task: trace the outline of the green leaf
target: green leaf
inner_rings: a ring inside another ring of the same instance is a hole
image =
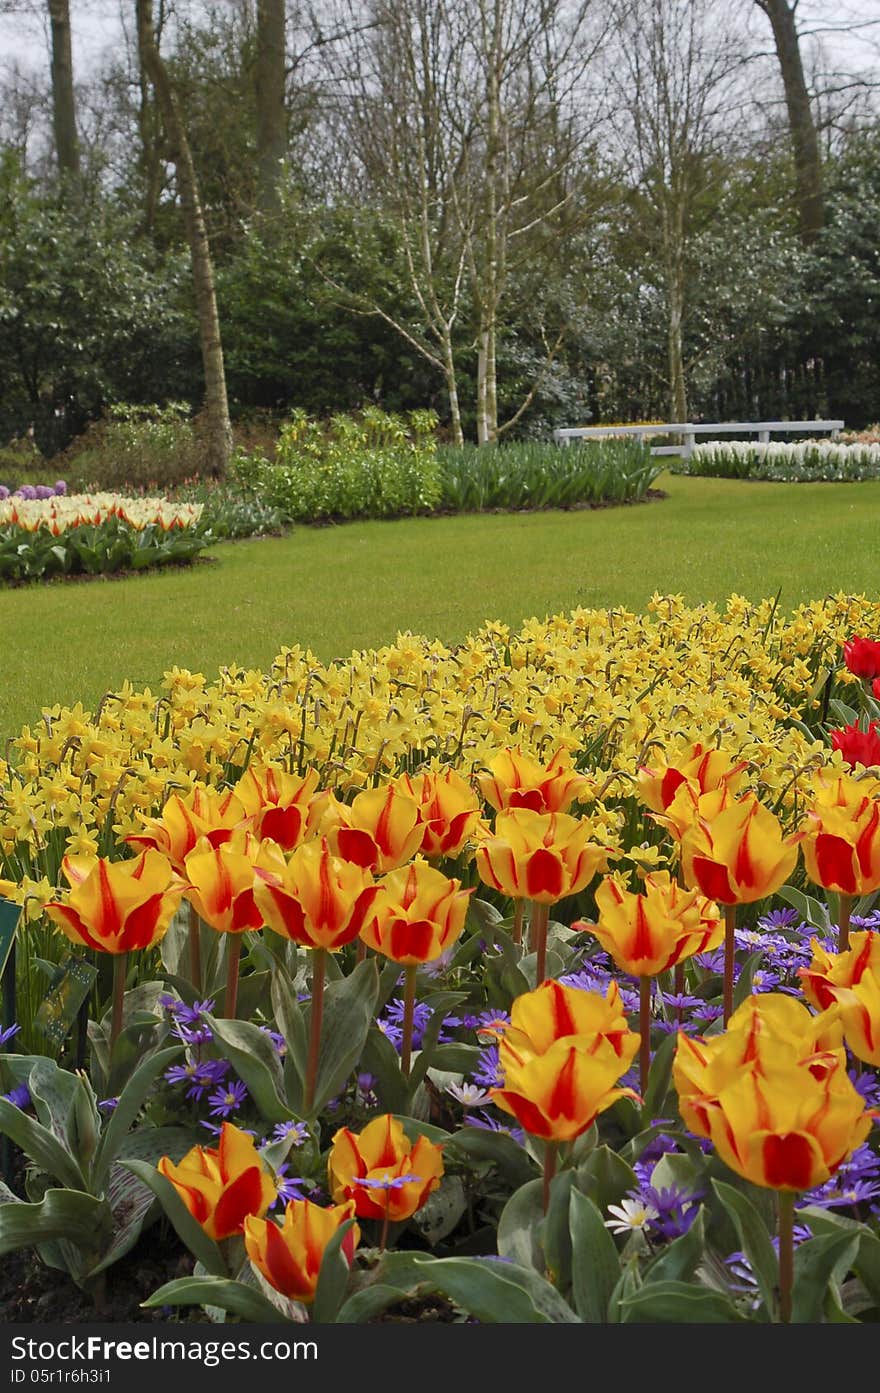
[[[845,1232],[835,1235],[827,1235],[808,1240],[797,1247],[794,1254],[794,1278],[792,1296],[792,1323],[817,1323],[821,1321],[826,1294],[830,1283],[839,1284],[853,1265],[859,1246],[859,1234]]]
[[[703,1256],[705,1241],[703,1214],[701,1210],[686,1232],[670,1243],[648,1266],[643,1275],[644,1285],[661,1281],[686,1281],[693,1278]]]
[[[92,1188],[97,1194],[104,1188],[111,1167],[119,1152],[124,1139],[138,1116],[152,1085],[165,1066],[180,1054],[183,1046],[177,1045],[160,1051],[140,1064],[123,1090],[99,1141],[92,1166]]]
[[[275,1123],[294,1119],[296,1115],[282,1100],[283,1082],[281,1065],[275,1048],[267,1034],[252,1023],[236,1020],[216,1019],[208,1015],[204,1018],[236,1071],[248,1087],[255,1104],[264,1120]]]
[[[570,1196],[570,1222],[572,1257],[572,1301],[580,1320],[587,1323],[603,1323],[607,1321],[609,1302],[621,1274],[620,1261],[616,1245],[596,1206],[589,1197],[573,1189]]]
[[[343,1303],[350,1275],[350,1264],[342,1250],[342,1244],[356,1222],[354,1218],[345,1221],[333,1235],[323,1253],[310,1319],[319,1323],[333,1323]]]
[[[491,1162],[511,1187],[518,1188],[535,1178],[535,1165],[526,1150],[507,1133],[491,1131],[475,1127],[466,1127],[450,1137],[446,1144],[446,1154],[455,1153],[473,1161]]]
[[[394,1046],[385,1034],[375,1026],[371,1026],[363,1049],[362,1060],[362,1069],[373,1075],[376,1081],[375,1092],[384,1111],[399,1112],[405,1110],[409,1095],[408,1083],[400,1068],[400,1058]]]
[[[435,1258],[403,1252],[387,1254],[377,1270],[377,1280],[408,1291],[417,1288],[441,1292],[467,1313],[486,1323],[578,1323],[577,1317],[553,1286],[533,1271],[516,1265],[485,1258]]]
[[[729,1300],[719,1292],[686,1282],[662,1281],[643,1285],[620,1300],[620,1322],[696,1324],[694,1323],[743,1323],[744,1319]]]
[[[830,924],[830,919],[827,908],[818,900],[806,894],[795,887],[786,884],[776,891],[776,895],[785,902],[797,910],[803,921],[824,932],[828,931]]]
[[[733,1000],[734,1009],[740,1006],[752,993],[752,985],[754,976],[763,960],[764,954],[761,949],[749,955],[742,967],[734,989]]]
[[[88,1186],[76,1161],[47,1128],[35,1121],[9,1101],[0,1098],[0,1134],[5,1134],[40,1167],[72,1191],[88,1191]]]
[[[423,1031],[418,1053],[412,1064],[408,1082],[410,1098],[412,1098],[425,1077],[429,1066],[433,1065],[439,1034],[447,1014],[467,998],[466,993],[454,992],[433,993],[423,1004],[430,1006],[432,1013],[427,1025]]]
[[[760,1214],[745,1194],[734,1187],[713,1178],[712,1185],[735,1227],[741,1248],[748,1260],[757,1281],[766,1311],[772,1319],[776,1309],[776,1291],[778,1283],[778,1259],[766,1226]]]
[[[117,1163],[131,1172],[147,1186],[159,1200],[166,1215],[183,1243],[208,1272],[216,1277],[228,1277],[227,1265],[218,1244],[208,1236],[186,1207],[174,1186],[152,1164],[132,1158]]]
[[[540,1233],[544,1220],[543,1197],[543,1179],[533,1179],[514,1192],[507,1201],[498,1220],[497,1245],[499,1256],[512,1260],[520,1266],[539,1272],[544,1271],[544,1259]]]
[[[0,1255],[49,1241],[66,1240],[87,1253],[94,1251],[109,1231],[111,1220],[109,1205],[78,1189],[48,1189],[39,1203],[3,1200],[0,1204]]]
[[[629,1191],[638,1189],[638,1180],[633,1170],[612,1150],[606,1144],[595,1148],[577,1168],[578,1188],[592,1199],[601,1213],[607,1212],[609,1204],[618,1203]]]
[[[378,970],[375,958],[369,958],[358,964],[349,976],[328,984],[325,988],[320,1050],[312,1114],[318,1114],[327,1102],[341,1091],[358,1063],[374,1016],[379,986]]]
[[[305,1075],[308,1045],[304,1018],[295,987],[284,965],[278,959],[273,959],[271,973],[271,1000],[276,1023],[287,1044],[288,1058],[292,1061],[302,1085]]]
[[[289,1323],[281,1312],[264,1296],[254,1288],[237,1281],[216,1276],[179,1278],[160,1287],[142,1305],[149,1309],[165,1306],[180,1306],[197,1305],[216,1308],[237,1316],[244,1321],[254,1323]]]
[[[652,1058],[642,1110],[642,1118],[648,1122],[663,1115],[663,1109],[670,1085],[672,1066],[677,1039],[677,1032],[672,1032],[665,1036]]]
[[[798,1216],[803,1218],[814,1232],[838,1233],[842,1230],[859,1236],[859,1248],[853,1263],[853,1267],[873,1301],[875,1307],[880,1311],[880,1238],[864,1224],[816,1207],[808,1206],[797,1210]]]
[[[369,1285],[354,1293],[341,1307],[336,1317],[335,1324],[358,1324],[367,1322],[403,1299],[400,1288],[377,1282]]]
[[[543,1270],[548,1279],[561,1293],[568,1293],[571,1286],[572,1256],[572,1244],[570,1228],[570,1199],[575,1178],[574,1172],[570,1169],[562,1171],[554,1177],[551,1183],[547,1211],[539,1228],[539,1240],[543,1257]]]

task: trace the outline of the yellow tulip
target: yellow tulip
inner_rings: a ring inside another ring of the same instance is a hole
[[[65,936],[75,944],[116,955],[151,947],[162,939],[182,899],[184,884],[175,873],[169,860],[157,851],[148,849],[134,859],[118,861],[88,857],[65,857],[62,866],[72,887],[65,901],[51,900],[45,904],[45,911]]]
[[[378,892],[359,935],[370,948],[399,963],[410,966],[435,960],[458,939],[463,930],[472,889],[462,890],[459,880],[448,878],[424,861],[417,861],[408,867],[390,872],[378,884]]]
[[[598,872],[606,869],[612,851],[591,841],[592,829],[589,822],[563,813],[537,813],[527,809],[511,809],[496,816],[494,834],[480,841],[474,858],[481,881],[511,898],[526,898],[541,904],[553,904],[584,889]]]
[[[681,839],[682,876],[689,886],[698,887],[703,894],[722,904],[731,905],[753,902],[773,893],[788,880],[797,863],[799,834],[784,836],[778,819],[750,793],[707,817],[699,811],[696,820],[684,832]]]
[[[244,1220],[245,1248],[250,1261],[272,1287],[290,1299],[309,1304],[314,1300],[324,1254],[329,1243],[342,1225],[355,1214],[354,1202],[324,1208],[307,1200],[292,1200],[287,1205],[281,1226],[267,1219],[250,1216]],[[343,1238],[341,1250],[350,1267],[360,1237],[359,1227],[355,1224]]]
[[[724,925],[717,905],[695,890],[685,890],[673,881],[667,872],[656,872],[645,877],[643,893],[634,894],[622,888],[611,878],[604,879],[596,891],[597,923],[578,922],[571,927],[587,930],[596,937],[621,970],[635,976],[655,976],[693,955],[718,946],[723,941]]]
[[[528,808],[536,812],[568,812],[572,803],[590,784],[590,779],[574,770],[569,752],[559,749],[545,766],[517,747],[504,749],[487,762],[488,772],[477,774],[476,780],[483,797],[497,812],[511,808]]]
[[[401,1123],[390,1114],[374,1118],[359,1134],[342,1127],[334,1136],[328,1160],[329,1183],[332,1197],[338,1203],[351,1200],[359,1217],[400,1222],[412,1216],[438,1186],[444,1173],[442,1148],[421,1135],[413,1145],[407,1138]]]
[[[222,1127],[217,1149],[194,1146],[177,1165],[166,1156],[159,1160],[157,1168],[172,1184],[188,1210],[211,1238],[220,1240],[241,1232],[248,1216],[263,1216],[275,1199],[277,1192],[272,1176],[257,1152],[253,1138],[226,1121]]]

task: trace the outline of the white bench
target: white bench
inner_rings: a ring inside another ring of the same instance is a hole
[[[768,443],[772,434],[829,432],[833,440],[845,426],[844,420],[817,420],[806,421],[733,422],[717,423],[653,423],[649,424],[569,428],[555,429],[553,437],[557,444],[569,445],[573,439],[599,439],[627,435],[642,439],[649,435],[679,434],[682,438],[682,446],[659,446],[651,448],[651,453],[658,455],[681,455],[686,459],[690,458],[698,435],[713,438],[720,435],[757,434],[759,441]]]

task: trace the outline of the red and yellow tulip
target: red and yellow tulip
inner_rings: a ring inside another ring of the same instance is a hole
[[[722,942],[724,931],[722,916],[716,904],[696,890],[685,890],[673,881],[667,872],[661,871],[645,876],[643,893],[634,894],[626,890],[610,877],[603,880],[596,892],[597,923],[578,922],[573,928],[585,929],[594,935],[622,971],[637,976],[655,976],[689,957],[716,947]]]
[[[753,902],[774,893],[789,878],[797,863],[800,834],[784,835],[779,820],[752,795],[748,794],[717,808],[700,798],[695,820],[683,833],[681,840],[682,877],[689,886],[698,888],[706,896],[722,904],[733,905]]]
[[[452,857],[457,856],[480,823],[481,809],[478,798],[470,784],[452,769],[440,772],[428,771],[413,777],[405,775],[399,780],[400,789],[416,800],[423,829],[420,850],[427,858]]]
[[[412,1216],[439,1185],[444,1172],[442,1148],[421,1135],[413,1145],[407,1138],[401,1123],[390,1114],[374,1118],[359,1134],[342,1127],[334,1136],[328,1162],[329,1183],[332,1197],[338,1203],[352,1200],[358,1217],[402,1222]]]
[[[390,872],[380,881],[378,891],[359,936],[367,946],[395,961],[407,966],[433,961],[458,939],[463,930],[472,889],[462,889],[459,881],[447,877],[421,859],[406,867]]]
[[[368,871],[333,854],[325,838],[304,843],[280,864],[276,878],[259,880],[254,889],[256,908],[267,927],[280,935],[309,948],[337,951],[357,937],[379,890]]]
[[[591,841],[592,829],[590,822],[562,813],[538,813],[521,807],[501,813],[496,816],[494,834],[480,840],[475,859],[478,874],[484,883],[513,899],[526,898],[541,904],[553,904],[584,889],[598,872],[606,870],[612,851]]]
[[[116,955],[151,947],[162,939],[182,898],[184,886],[167,858],[154,850],[147,849],[134,859],[118,861],[89,857],[65,857],[62,866],[71,888],[65,900],[47,902],[44,910],[65,936],[77,945]]]
[[[476,780],[483,798],[498,812],[511,808],[527,808],[539,813],[568,811],[571,805],[590,785],[589,779],[574,769],[570,753],[563,749],[558,750],[546,764],[542,764],[517,747],[502,750],[486,764],[489,772],[477,774]]]
[[[283,1223],[279,1226],[270,1220],[251,1216],[244,1220],[245,1248],[250,1261],[272,1287],[288,1298],[309,1305],[314,1299],[325,1249],[341,1226],[355,1215],[355,1204],[351,1202],[324,1208],[307,1200],[292,1200],[286,1207]],[[343,1238],[341,1250],[350,1267],[361,1233],[356,1223]]]
[[[381,788],[365,790],[357,795],[349,806],[332,799],[325,809],[321,820],[321,830],[335,854],[379,875],[400,868],[411,859],[422,846],[425,830],[416,799],[393,781]]]
[[[214,848],[229,840],[235,828],[240,826],[246,815],[245,808],[233,790],[219,791],[198,783],[187,796],[175,794],[166,800],[159,819],[138,814],[144,824],[144,831],[130,834],[125,840],[133,845],[155,849],[167,856],[179,873],[183,875],[185,858],[204,839]]]
[[[666,813],[682,785],[689,785],[697,797],[716,789],[724,787],[733,794],[741,783],[747,761],[735,761],[723,750],[694,741],[670,762],[659,762],[652,766],[640,766],[637,772],[637,789],[640,800],[654,813]]]
[[[276,1186],[271,1174],[258,1154],[253,1138],[226,1121],[222,1127],[217,1149],[194,1147],[176,1164],[166,1156],[159,1160],[157,1169],[174,1187],[189,1212],[212,1239],[220,1240],[241,1232],[248,1216],[263,1216],[276,1198]]]
[[[271,839],[285,850],[291,850],[314,833],[320,812],[318,789],[319,776],[317,770],[310,768],[303,776],[293,775],[280,766],[250,766],[235,786],[234,793],[244,810],[248,828],[258,839]]]
[[[271,842],[260,843],[249,831],[237,830],[231,839],[217,846],[201,843],[185,858],[184,871],[188,883],[186,895],[203,921],[219,932],[236,934],[263,926],[263,915],[255,900],[255,886],[277,882],[282,877],[284,861],[281,851]]]
[[[858,781],[847,775],[840,775],[831,779],[821,776],[814,781],[812,801],[807,808],[802,845],[807,873],[813,882],[827,889],[851,896],[867,895],[880,887],[880,785],[874,780]]]

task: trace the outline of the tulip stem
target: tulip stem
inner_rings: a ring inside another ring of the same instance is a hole
[[[514,909],[514,916],[512,936],[514,944],[518,945],[522,944],[525,902],[521,899],[516,899]]]
[[[733,1012],[734,976],[736,909],[736,904],[728,904],[724,906],[725,929],[723,978],[723,1025],[726,1026]]]
[[[646,1091],[650,1066],[651,1053],[650,1046],[651,1008],[651,976],[640,975],[639,1016],[640,1044],[639,1052],[640,1090],[643,1100]]]
[[[387,1208],[383,1216],[379,1246],[380,1252],[385,1252],[387,1245],[389,1229],[389,1216]]]
[[[190,975],[192,985],[197,995],[201,994],[202,971],[201,967],[200,934],[201,925],[198,913],[194,905],[189,903],[189,941]]]
[[[557,1142],[545,1141],[543,1179],[543,1211],[546,1216],[549,1206],[551,1185],[556,1171],[557,1153]]]
[[[303,1111],[307,1116],[311,1111],[314,1098],[318,1069],[324,998],[324,988],[326,969],[326,949],[315,948],[312,952],[312,964],[310,1031],[308,1057],[303,1099]]]
[[[237,1010],[237,1002],[241,948],[241,934],[229,932],[227,936],[227,975],[224,1008],[224,1015],[226,1019],[235,1019]]]
[[[535,984],[538,988],[546,978],[546,956],[549,913],[549,905],[533,902],[531,921],[532,946],[536,956],[536,964]]]
[[[122,1029],[124,997],[127,969],[128,953],[114,954],[113,963],[112,1006],[110,1038],[110,1049],[111,1055],[117,1039]]]
[[[367,952],[367,947],[366,943],[362,938],[358,938],[356,952],[356,964],[358,964],[365,960]]]
[[[781,1323],[790,1323],[792,1311],[793,1257],[794,1246],[793,1233],[794,1227],[795,1191],[779,1190],[778,1195],[779,1278],[779,1314]]]
[[[685,973],[685,966],[682,961],[674,965],[673,974],[673,991],[676,996],[682,996],[685,991],[686,982]],[[679,1024],[683,1021],[684,1012],[681,1005],[677,1005],[675,1009],[675,1022]]]
[[[849,938],[850,920],[853,903],[853,896],[840,892],[839,897],[838,926],[838,933],[837,952],[841,953],[849,949]]]
[[[404,1009],[402,1027],[401,1058],[401,1068],[404,1075],[409,1076],[411,1065],[412,1046],[417,969],[416,965],[408,965],[405,970]]]

